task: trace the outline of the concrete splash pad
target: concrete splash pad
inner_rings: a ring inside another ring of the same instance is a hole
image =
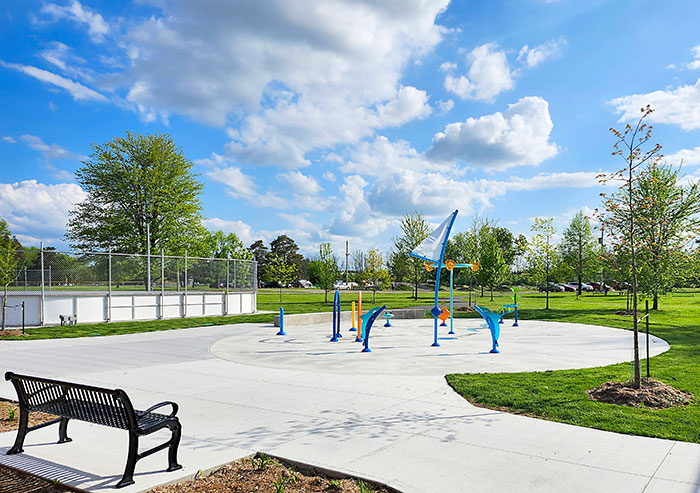
[[[336,374],[441,376],[450,373],[538,371],[594,367],[632,360],[632,331],[582,324],[520,320],[520,327],[512,327],[512,320],[507,319],[501,327],[500,354],[488,354],[491,347],[490,333],[481,319],[455,319],[455,335],[448,334],[449,328],[439,327],[438,334],[440,347],[431,347],[433,336],[433,321],[429,319],[415,320],[395,320],[389,328],[378,323],[372,328],[370,342],[371,353],[361,353],[362,343],[354,342],[356,332],[349,332],[346,324],[342,329],[343,338],[338,343],[330,343],[331,324],[326,324],[288,328],[286,336],[277,336],[274,328],[242,332],[217,342],[210,347],[210,352],[218,358],[246,365],[269,368]],[[650,354],[654,356],[669,349],[669,345],[662,339],[650,336]],[[640,349],[643,349],[644,339],[640,333]]]

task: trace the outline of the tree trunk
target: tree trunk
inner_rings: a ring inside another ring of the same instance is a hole
[[[282,303],[282,288],[280,285],[279,296],[279,302]]]
[[[493,301],[493,286],[491,286],[490,289],[490,301]]]
[[[482,283],[481,288],[481,296],[483,299],[484,295],[484,286]]]
[[[328,290],[326,290],[328,289],[324,290],[324,295],[325,297],[324,302],[327,303],[327,298]]]
[[[653,297],[653,301],[652,310],[658,310],[658,293],[654,293]]]
[[[635,389],[639,389],[641,385],[639,349],[638,324],[637,283],[636,256],[634,237],[634,215],[632,212],[632,164],[630,161],[629,168],[628,195],[630,199],[630,225],[629,232],[632,274],[632,307],[634,342],[634,378],[632,384]]]
[[[375,303],[376,291],[376,289],[373,289],[373,303]]]
[[[6,315],[7,297],[8,287],[6,284],[4,287],[4,292],[2,306],[2,320],[0,330],[3,331],[5,330],[5,319]]]

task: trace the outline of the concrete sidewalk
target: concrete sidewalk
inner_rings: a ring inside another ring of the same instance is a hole
[[[474,371],[518,371],[592,366],[628,360],[631,355],[630,332],[575,324],[521,322],[521,328],[503,327],[500,354],[491,356],[489,336],[476,319],[460,320],[456,337],[441,339],[441,348],[431,348],[431,321],[397,320],[392,329],[375,328],[371,343],[374,353],[361,353],[345,329],[342,343],[328,343],[330,326],[295,327],[287,337],[277,336],[272,325],[239,325],[73,340],[3,342],[0,346],[0,369],[125,389],[139,409],[163,400],[178,401],[183,429],[180,457],[184,470],[167,474],[165,452],[144,459],[136,466],[136,484],[124,491],[136,491],[187,476],[257,451],[261,451],[381,481],[404,491],[438,492],[465,491],[700,491],[700,445],[609,433],[475,408],[446,386],[443,373]],[[57,430],[52,427],[28,434],[24,455],[4,456],[16,433],[0,434],[0,461],[91,490],[110,490],[122,474],[128,438],[124,432],[73,421],[68,428],[74,442],[56,446]],[[14,390],[4,381],[0,386],[0,396],[14,398]],[[655,354],[669,347],[657,338],[652,346]]]

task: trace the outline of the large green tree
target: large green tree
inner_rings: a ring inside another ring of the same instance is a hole
[[[679,170],[664,164],[652,163],[646,172],[639,178],[633,191],[636,201],[640,206],[637,211],[640,268],[638,274],[639,290],[653,300],[653,311],[658,309],[659,295],[668,291],[676,282],[684,277],[686,263],[685,259],[690,253],[688,246],[698,232],[699,221],[697,215],[700,211],[700,189],[695,181],[684,185],[679,178]]]
[[[286,286],[289,283],[296,279],[296,267],[284,257],[273,253],[269,255],[268,262],[266,266],[266,278],[273,282],[277,282],[279,289],[279,301],[282,302],[282,288]]]
[[[577,282],[577,294],[581,295],[583,278],[594,274],[599,264],[600,252],[600,248],[595,237],[593,236],[590,223],[581,210],[574,217],[564,233],[561,241],[559,247],[562,262],[567,268],[568,272],[572,273],[576,276]]]
[[[248,248],[257,264],[257,282],[259,283],[263,280],[265,273],[265,269],[268,258],[269,252],[268,248],[264,244],[263,240],[258,240],[251,244]]]
[[[93,144],[90,156],[76,172],[76,180],[88,196],[71,211],[67,236],[73,247],[85,250],[109,250],[124,253],[147,253],[147,226],[150,231],[150,248],[153,254],[163,249],[170,254],[182,253],[188,248],[191,255],[198,255],[197,247],[203,234],[199,196],[204,186],[192,172],[193,163],[185,157],[183,152],[168,134],[143,135],[127,132],[126,137],[117,137],[102,144]]]
[[[298,279],[302,274],[302,270],[303,256],[298,253],[299,247],[293,239],[284,234],[279,236],[270,242],[270,254],[275,256],[284,258],[288,263],[294,266],[294,274]]]
[[[430,233],[430,226],[421,213],[416,211],[410,214],[405,214],[401,222],[402,236],[394,239],[394,248],[389,260],[392,273],[395,278],[410,282],[413,286],[413,296],[416,300],[418,296],[418,285],[425,280],[427,276],[427,272],[424,267],[423,260],[410,256],[410,252],[414,250]]]

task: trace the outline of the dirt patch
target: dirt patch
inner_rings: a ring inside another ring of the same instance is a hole
[[[29,334],[24,333],[24,335],[21,330],[22,329],[7,329],[3,331],[1,329],[0,332],[0,339],[7,337],[20,337],[28,335]]]
[[[462,306],[454,309],[456,310],[454,311],[458,312],[475,313],[476,311],[473,307],[467,306]]]
[[[386,492],[394,491],[378,485],[353,478],[332,478],[314,472],[298,470],[293,466],[281,462],[263,454],[259,454],[255,457],[241,460],[227,464],[209,475],[178,484],[156,487],[148,493],[209,493],[267,491],[283,491],[287,493],[302,492]]]
[[[633,315],[633,311],[629,310],[619,310],[615,312],[616,315],[627,316],[631,316]]]
[[[652,378],[643,378],[639,389],[634,389],[630,382],[621,382],[609,381],[594,389],[586,390],[591,399],[601,402],[637,407],[643,407],[653,409],[661,409],[690,404],[692,400],[692,394],[681,391],[667,384]]]
[[[5,432],[15,430],[19,427],[19,404],[16,402],[0,399],[0,432]],[[33,426],[56,418],[56,416],[44,413],[32,412],[29,415],[29,426]]]

